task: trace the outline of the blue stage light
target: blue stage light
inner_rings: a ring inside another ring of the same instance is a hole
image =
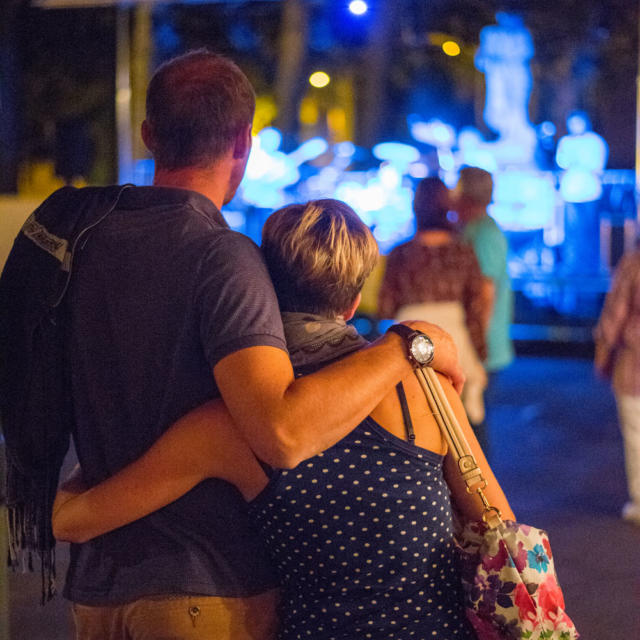
[[[352,0],[349,4],[349,9],[353,14],[358,16],[363,15],[368,11],[368,7],[367,3],[363,0]]]
[[[413,146],[398,142],[385,142],[374,145],[372,153],[378,159],[396,164],[405,165],[418,161],[420,157],[419,151]]]

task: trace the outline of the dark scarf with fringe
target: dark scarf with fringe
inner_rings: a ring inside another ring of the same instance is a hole
[[[34,556],[40,559],[43,604],[55,594],[55,542],[51,527],[51,511],[62,463],[68,449],[73,422],[67,355],[67,292],[72,270],[74,253],[81,240],[114,209],[126,186],[77,189],[66,187],[54,193],[26,221],[15,241],[0,278],[0,418],[6,446],[8,527],[9,531],[9,564],[13,567],[33,570]]]

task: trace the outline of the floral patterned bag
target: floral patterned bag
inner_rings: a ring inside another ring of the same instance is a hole
[[[503,521],[498,510],[489,504],[483,492],[486,484],[434,371],[426,367],[416,369],[416,374],[429,403],[469,490],[478,494],[484,506],[483,521],[469,523],[457,533],[456,537],[461,563],[461,569],[467,616],[480,640],[577,640],[579,635],[573,623],[566,613],[563,595],[556,576],[551,548],[546,531],[511,521]]]
[[[531,639],[576,640],[579,636],[572,621],[565,612],[564,598],[556,576],[550,544],[546,531],[511,521],[504,521],[493,529],[483,522],[467,524],[457,539],[462,560],[462,577],[468,617],[480,640],[510,640]]]

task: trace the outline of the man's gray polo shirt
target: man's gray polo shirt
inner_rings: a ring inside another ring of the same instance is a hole
[[[97,484],[140,456],[175,419],[218,394],[211,368],[226,355],[251,346],[264,345],[286,349],[276,298],[258,247],[246,237],[230,230],[216,207],[205,197],[193,191],[151,187],[127,189],[117,208],[90,235],[78,255],[70,292],[71,330],[69,351],[76,422],[74,436],[79,459],[88,483]],[[244,597],[274,586],[271,569],[247,519],[245,504],[236,487],[214,479],[205,481],[171,505],[136,522],[81,545],[73,545],[65,595],[78,603],[103,604],[124,602],[148,595],[183,593]]]

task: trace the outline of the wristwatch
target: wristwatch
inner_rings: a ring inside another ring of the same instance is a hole
[[[427,335],[420,331],[412,329],[409,326],[401,324],[394,324],[387,330],[395,333],[401,337],[405,342],[407,346],[408,357],[411,363],[415,366],[428,366],[433,360],[435,351],[433,342]]]

